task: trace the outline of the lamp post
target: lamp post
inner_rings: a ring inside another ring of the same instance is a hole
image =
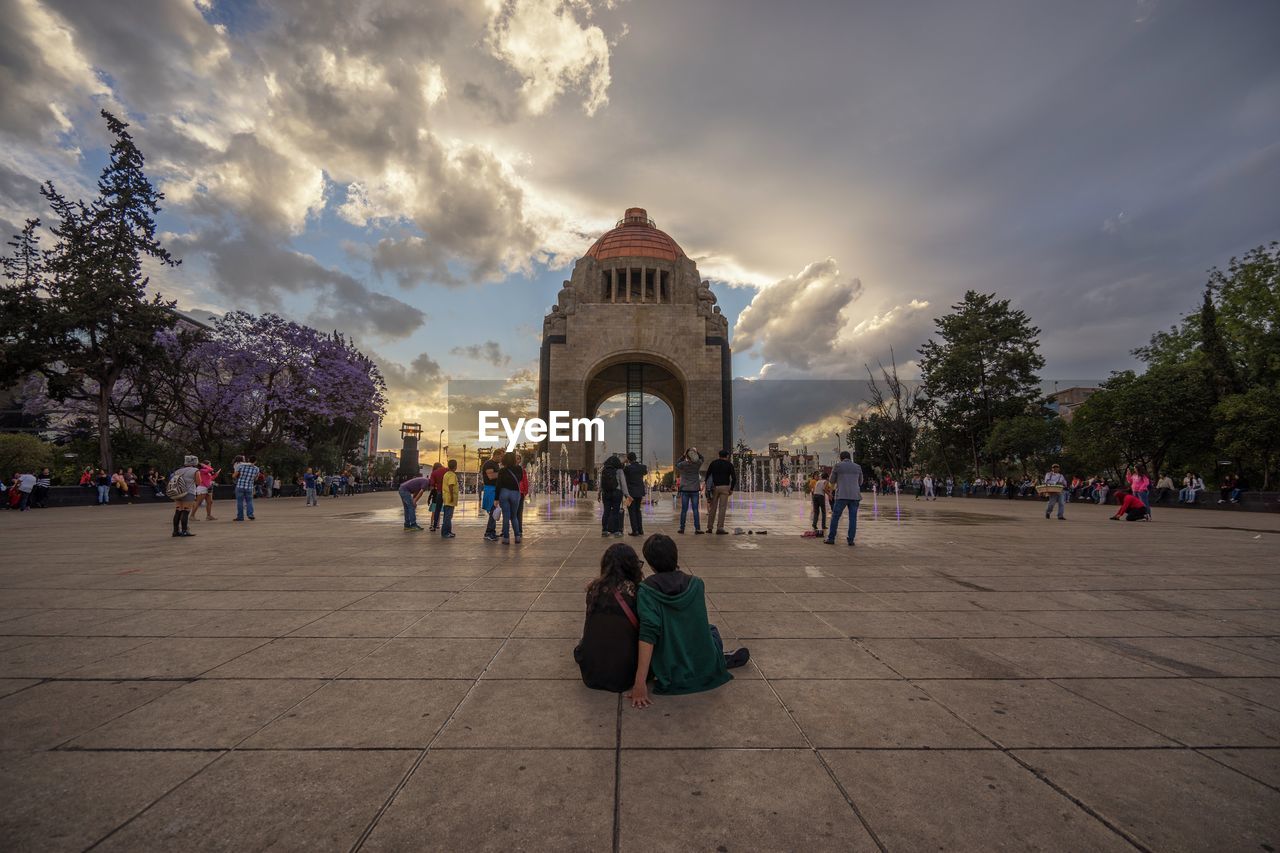
[[[438,462],[443,462],[443,451],[444,447],[442,443],[444,434],[446,430],[444,429],[440,429],[438,437]]]

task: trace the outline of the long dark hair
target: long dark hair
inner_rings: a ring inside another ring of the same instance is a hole
[[[601,562],[600,576],[589,583],[586,592],[586,601],[589,609],[601,595],[611,595],[615,590],[634,595],[636,586],[642,581],[641,564],[637,553],[631,546],[624,543],[617,543],[608,547],[602,555]]]

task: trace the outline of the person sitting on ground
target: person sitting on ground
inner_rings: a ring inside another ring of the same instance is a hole
[[[1149,513],[1143,501],[1131,493],[1126,493],[1115,515],[1111,516],[1109,520],[1120,520],[1122,517],[1129,521],[1150,520]]]
[[[713,689],[733,679],[726,669],[744,665],[751,657],[746,647],[724,655],[723,642],[717,629],[708,622],[703,580],[679,570],[677,545],[665,534],[654,534],[647,539],[643,547],[644,556],[655,573],[639,584],[637,596],[639,627],[638,659],[634,682],[627,696],[634,708],[645,708],[651,704],[646,683],[651,669],[655,681],[654,692],[660,694],[687,694]]]
[[[606,549],[601,558],[600,575],[589,583],[586,589],[586,614],[581,641],[572,651],[585,685],[590,688],[618,693],[627,690],[633,683],[637,667],[638,644],[637,590],[642,580],[641,562],[632,546],[617,542]]]

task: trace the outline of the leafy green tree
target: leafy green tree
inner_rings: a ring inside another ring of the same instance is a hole
[[[1038,373],[1045,363],[1038,351],[1039,329],[1032,324],[1025,312],[1011,308],[1009,300],[999,299],[994,295],[967,291],[952,313],[935,320],[937,340],[931,339],[920,347],[922,383],[928,402],[930,419],[944,441],[958,453],[972,457],[974,471],[980,470],[988,437],[998,420],[1029,413],[1037,408],[1041,397]]]
[[[1117,475],[1125,468],[1144,463],[1152,473],[1161,471],[1170,457],[1185,460],[1195,457],[1212,442],[1209,412],[1211,403],[1205,370],[1196,361],[1154,365],[1141,375],[1128,371],[1115,373],[1074,412],[1067,443],[1077,458]]]
[[[1233,459],[1257,460],[1262,476],[1262,488],[1268,491],[1272,482],[1272,474],[1280,457],[1280,390],[1273,386],[1256,385],[1246,391],[1223,398],[1214,409],[1214,420],[1218,425],[1215,437],[1220,448]]]
[[[39,251],[34,221],[10,244],[15,251],[3,264],[5,280],[3,303],[7,319],[0,365],[0,381],[13,382],[33,371],[44,377],[50,397],[58,401],[77,400],[93,403],[102,466],[112,469],[111,403],[116,384],[129,367],[150,358],[157,349],[156,334],[175,325],[171,302],[147,295],[148,278],[143,271],[144,258],[169,266],[178,264],[156,239],[156,218],[163,195],[155,190],[143,172],[144,159],[122,122],[104,110],[102,114],[114,139],[108,161],[98,180],[98,196],[91,202],[69,200],[48,181],[41,190],[56,219],[50,230],[56,240],[51,250]]]
[[[1001,460],[1019,468],[1024,476],[1031,476],[1033,472],[1045,468],[1047,461],[1061,449],[1063,434],[1063,422],[1058,417],[1025,414],[997,421],[988,437],[984,449],[989,458]]]
[[[33,472],[45,467],[51,467],[54,463],[53,447],[35,436],[24,434],[15,433],[11,434],[0,434],[0,475],[7,480],[15,472]]]

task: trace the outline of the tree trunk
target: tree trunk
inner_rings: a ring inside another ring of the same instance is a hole
[[[100,383],[98,390],[98,401],[97,422],[99,434],[99,443],[101,463],[105,472],[109,475],[114,471],[111,446],[109,405],[111,389],[115,383]]]

